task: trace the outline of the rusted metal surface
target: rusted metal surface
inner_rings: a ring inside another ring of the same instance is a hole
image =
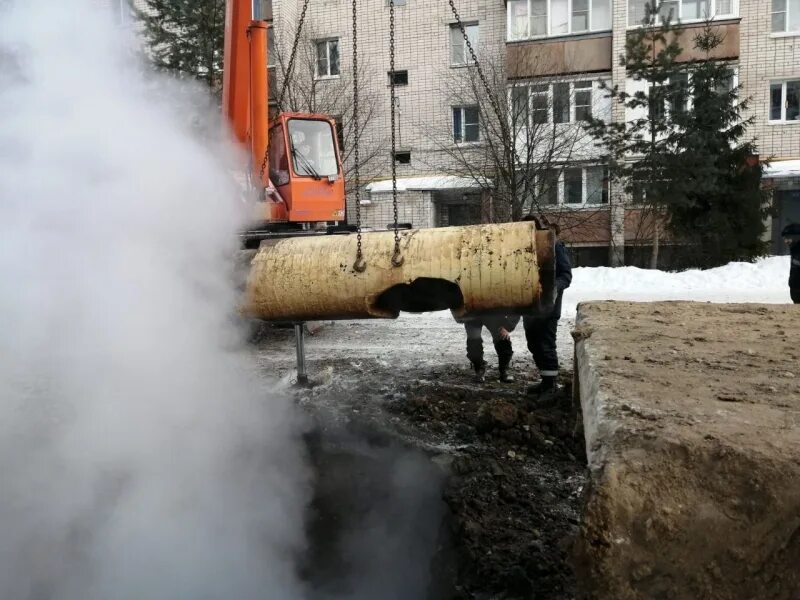
[[[363,256],[368,268],[360,274],[352,269],[358,239],[353,235],[294,238],[264,242],[252,261],[242,310],[246,315],[267,320],[316,320],[372,318],[396,318],[400,311],[420,312],[450,308],[456,318],[498,310],[528,314],[547,310],[552,304],[554,293],[554,239],[550,231],[535,231],[533,223],[525,222],[403,231],[399,234],[404,265],[393,268],[391,261],[394,245],[394,232],[370,232],[363,235]]]

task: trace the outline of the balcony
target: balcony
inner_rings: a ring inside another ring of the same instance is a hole
[[[509,79],[515,79],[576,73],[609,72],[612,67],[612,38],[610,33],[543,39],[507,44],[506,63]]]

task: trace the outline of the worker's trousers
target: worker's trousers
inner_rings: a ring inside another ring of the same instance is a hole
[[[800,288],[790,288],[790,296],[794,304],[800,304]]]
[[[524,329],[528,348],[542,377],[557,377],[559,372],[559,364],[556,343],[559,317],[533,317],[525,316],[523,320]]]
[[[482,337],[482,330],[485,325],[492,337],[493,343],[496,350],[501,368],[505,368],[510,362],[513,355],[513,350],[511,340],[505,340],[500,337],[500,331],[502,324],[491,319],[472,319],[464,323],[467,336],[467,358],[474,364],[482,364],[484,355]]]

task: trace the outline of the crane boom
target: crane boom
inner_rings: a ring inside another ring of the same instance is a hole
[[[334,121],[327,115],[303,113],[284,113],[270,120],[269,107],[268,44],[270,24],[257,18],[261,11],[254,11],[253,0],[226,0],[223,88],[223,114],[229,123],[235,139],[244,146],[249,157],[249,180],[262,191],[254,227],[275,229],[284,224],[292,227],[326,224],[337,224],[345,218],[344,180]]]

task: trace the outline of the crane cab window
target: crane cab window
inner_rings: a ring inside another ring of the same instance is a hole
[[[334,133],[329,122],[321,120],[299,119],[290,119],[288,123],[289,142],[294,173],[301,177],[312,177],[316,179],[334,177],[338,175],[338,165],[334,139]]]
[[[289,183],[289,166],[285,143],[283,137],[283,128],[280,124],[270,129],[269,150],[269,159],[270,179],[275,186],[281,186]]]

